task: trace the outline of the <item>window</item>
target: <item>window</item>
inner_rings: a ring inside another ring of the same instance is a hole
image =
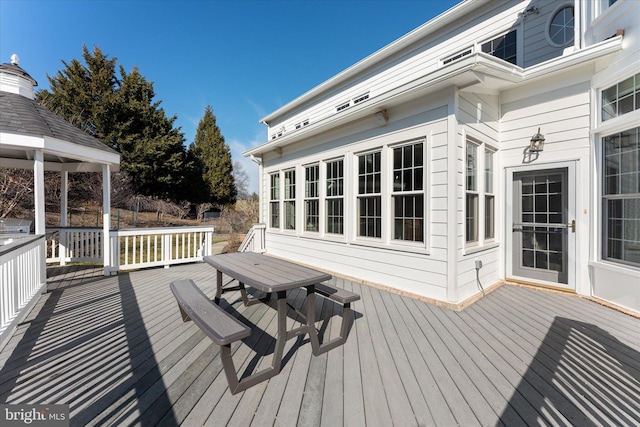
[[[495,207],[494,182],[494,163],[493,165],[494,152],[486,148],[485,149],[485,178],[484,182],[485,186],[485,226],[484,235],[486,240],[495,239]]]
[[[358,156],[358,216],[359,222],[358,235],[364,237],[370,237],[381,238],[381,152],[376,152],[364,154]]]
[[[480,245],[495,239],[495,223],[496,219],[495,210],[495,168],[494,161],[496,151],[482,143],[467,140],[466,144],[465,193],[465,241],[469,246]],[[484,173],[482,173],[482,165],[484,165]]]
[[[640,109],[640,73],[639,73],[602,91],[602,121],[617,117],[624,114]]]
[[[326,194],[326,233],[337,234],[343,235],[344,231],[343,225],[344,211],[343,191],[344,185],[344,169],[343,160],[337,160],[326,163],[326,183],[327,187]]]
[[[484,43],[481,46],[482,51],[511,63],[516,64],[517,44],[516,29],[506,34]]]
[[[603,194],[603,231],[605,236],[603,247],[603,258],[640,266],[640,127],[609,136],[603,138],[604,173]]]
[[[423,142],[399,147],[393,149],[393,188],[392,199],[394,214],[393,239],[398,240],[424,242],[424,169]]]
[[[467,140],[466,149],[466,200],[465,204],[466,210],[465,229],[466,243],[473,243],[478,241],[478,224],[479,220],[478,209],[478,197],[477,157],[478,145]]]
[[[566,6],[558,10],[549,23],[548,31],[548,35],[553,44],[557,46],[565,46],[573,42],[574,36],[574,10],[573,6]]]
[[[284,172],[284,207],[285,223],[284,228],[287,230],[295,230],[296,226],[295,221],[295,170],[289,170]]]
[[[279,173],[275,173],[270,175],[270,200],[269,204],[270,212],[270,226],[273,228],[279,228],[280,226],[279,204],[280,192],[280,178]]]
[[[319,166],[316,165],[305,167],[305,226],[305,230],[315,232],[319,231],[319,193],[318,189],[319,181]]]

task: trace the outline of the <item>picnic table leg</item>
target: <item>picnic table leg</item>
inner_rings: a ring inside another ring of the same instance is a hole
[[[306,287],[307,291],[306,304],[307,304],[306,315],[307,328],[307,332],[309,336],[312,347],[312,351],[314,355],[320,354],[320,347],[318,335],[317,330],[315,326],[315,286],[311,285]]]
[[[222,295],[223,283],[223,276],[221,271],[217,270],[216,271],[216,294],[214,298],[214,302],[218,305],[220,304],[220,300]]]

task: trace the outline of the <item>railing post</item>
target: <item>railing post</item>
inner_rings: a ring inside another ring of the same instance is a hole
[[[66,263],[67,254],[68,236],[68,232],[62,227],[59,232],[59,243],[58,252],[60,260],[60,265],[65,267]]]
[[[171,251],[172,235],[169,233],[163,233],[162,238],[162,244],[163,262],[164,268],[169,268],[171,261]]]

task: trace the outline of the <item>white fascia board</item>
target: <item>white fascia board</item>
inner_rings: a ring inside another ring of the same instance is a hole
[[[102,172],[102,164],[94,163],[64,163],[45,161],[44,164],[44,171],[60,172],[64,171],[71,172]],[[14,168],[19,169],[33,169],[34,165],[34,160],[18,159],[6,159],[0,158],[0,167]]]
[[[57,155],[63,158],[69,158],[83,162],[92,163],[107,164],[118,167],[120,162],[120,154],[75,144],[70,142],[47,136],[44,136],[44,151],[49,154]]]
[[[13,149],[18,148],[22,149],[26,148],[33,149],[44,149],[44,137],[31,135],[20,134],[9,132],[0,132],[0,154],[3,147],[9,147]]]
[[[411,45],[470,13],[491,0],[465,0],[434,18],[400,38],[370,55],[326,81],[258,121],[267,125],[275,119],[299,107],[303,104],[325,93],[346,82],[351,78],[369,68],[383,62],[390,57]]]
[[[567,69],[574,66],[579,66],[589,62],[601,59],[609,55],[614,54],[622,50],[622,46],[623,36],[616,36],[611,38],[564,56],[552,59],[533,66],[529,67],[523,71],[523,80],[531,80],[542,77],[554,72]]]

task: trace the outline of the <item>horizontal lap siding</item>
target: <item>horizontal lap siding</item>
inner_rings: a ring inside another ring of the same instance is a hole
[[[407,48],[377,67],[365,71],[360,75],[355,77],[335,90],[324,93],[319,97],[275,120],[270,123],[269,138],[283,126],[286,132],[294,130],[296,124],[308,118],[311,124],[338,113],[335,107],[369,91],[370,98],[367,102],[400,86],[438,70],[440,61],[479,42],[489,40],[513,27],[517,27],[518,15],[527,3],[519,1],[511,1],[501,5],[491,4],[480,9],[474,19],[465,18],[461,21],[447,27],[454,30],[448,32],[443,31]]]
[[[577,82],[566,75],[566,80],[558,82],[559,87],[531,87],[521,93],[519,99],[510,100],[502,104],[502,145],[504,166],[521,163],[523,154],[533,134],[540,128],[540,132],[545,136],[544,156],[546,161],[574,159],[579,156],[588,155],[590,136],[590,88],[589,81]]]
[[[500,131],[500,108],[498,96],[468,92],[461,92],[458,99],[458,123],[468,136],[497,149],[502,148],[499,143]],[[460,251],[457,269],[458,283],[458,300],[465,300],[483,288],[500,281],[500,253],[502,246],[469,254],[464,250]],[[501,217],[499,210],[501,197],[499,180],[494,184],[496,223],[495,222],[496,242],[501,240]],[[459,240],[461,249],[465,247],[464,232],[464,218],[462,214],[464,210],[464,197],[465,189],[463,185],[460,186],[459,208],[463,222],[459,225],[462,235]],[[497,155],[494,159],[494,173],[498,178],[500,170]],[[477,277],[475,266],[477,260],[481,261],[483,265]],[[465,165],[463,160],[460,167],[463,172]],[[461,180],[464,184],[464,176]]]
[[[564,3],[561,1],[539,1],[534,4],[538,7],[539,13],[526,16],[523,22],[523,35],[524,43],[523,45],[524,67],[528,67],[538,64],[547,60],[562,56],[565,47],[556,47],[551,45],[547,37],[547,30],[548,22],[552,14],[556,12],[557,8],[564,4],[568,5],[572,5],[574,1],[568,1]]]
[[[345,164],[345,234],[348,238],[337,241],[331,236],[324,237],[301,231],[291,232],[270,229],[266,238],[268,253],[322,268],[337,273],[428,297],[444,299],[447,282],[446,256],[447,250],[446,225],[448,220],[446,199],[447,191],[447,132],[446,107],[441,106],[447,99],[440,96],[426,104],[424,99],[393,109],[393,119],[387,126],[370,128],[363,125],[354,125],[335,134],[338,139],[331,139],[333,133],[324,134],[322,138],[311,139],[298,146],[298,151],[293,155],[269,161],[265,167],[267,172],[286,169],[344,156],[349,153],[346,159],[355,159],[354,155],[360,152],[422,138],[426,140],[428,187],[426,192],[428,211],[425,219],[427,223],[425,233],[429,248],[418,252],[397,243],[386,244],[381,241],[369,245],[356,237],[355,227],[357,223],[356,188],[357,171],[354,166]],[[296,203],[298,217],[303,215],[304,200],[298,196]],[[391,170],[383,168],[383,185],[387,185],[391,177]],[[391,227],[393,223],[390,217],[392,210],[387,215],[383,212],[384,227]],[[297,185],[304,186],[304,176],[298,174]],[[390,203],[391,197],[387,195],[382,197]]]

